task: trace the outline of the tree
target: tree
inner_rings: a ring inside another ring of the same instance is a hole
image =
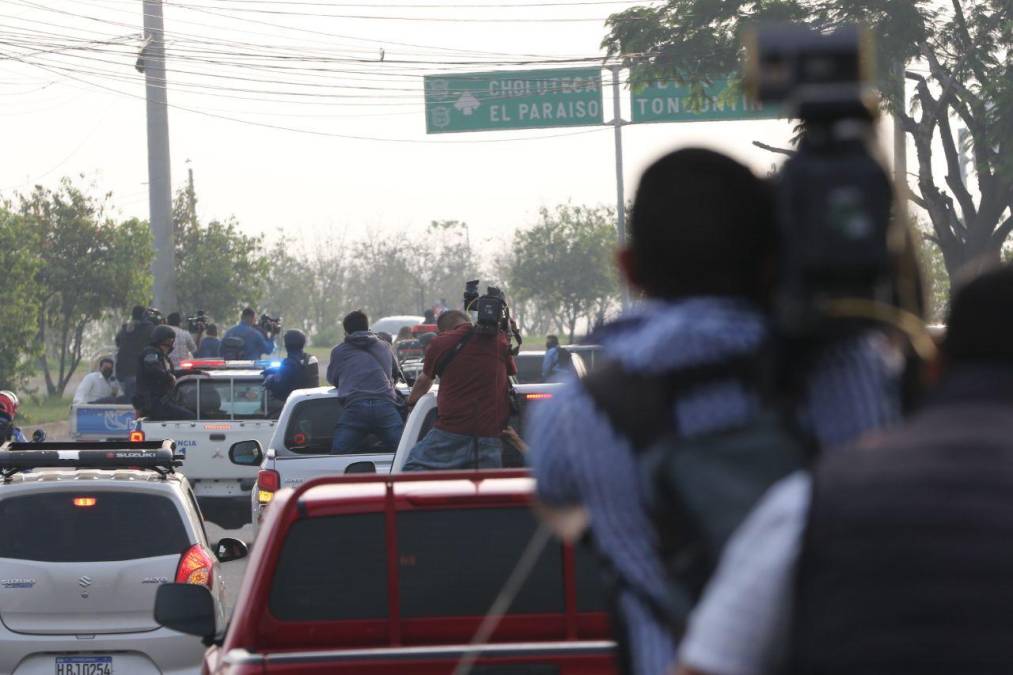
[[[655,7],[634,7],[609,17],[603,45],[611,56],[622,56],[632,69],[634,84],[661,77],[699,86],[712,78],[737,71],[742,60],[742,36],[745,28],[762,20],[796,21],[824,30],[849,22],[865,23],[876,38],[880,88],[885,93],[887,109],[898,116],[905,133],[913,139],[918,166],[917,183],[909,192],[911,200],[926,211],[931,224],[930,240],[940,247],[950,277],[965,266],[998,261],[1002,247],[1013,228],[1013,7],[1007,0],[827,0],[671,0]],[[971,149],[977,181],[976,190],[962,180],[960,124],[967,130],[967,149]],[[943,186],[935,175],[934,154],[941,146],[946,166]],[[902,95],[904,80],[915,83],[911,110]]]
[[[454,298],[460,298],[467,280],[481,278],[479,267],[470,243],[470,232],[466,223],[454,220],[431,221],[424,236],[408,242],[406,254],[407,271],[415,286],[418,312],[422,313],[437,301],[445,301],[449,305],[455,304]]]
[[[0,344],[0,389],[19,390],[33,372],[34,358],[40,355],[39,345],[36,339],[40,299],[35,279],[42,266],[37,234],[21,216],[11,211],[9,204],[0,209],[0,266],[4,271],[4,281],[5,289],[3,301],[0,305],[0,333],[5,337]]]
[[[113,314],[122,315],[128,307],[149,295],[152,281],[149,269],[153,253],[149,228],[144,222],[134,219],[118,224],[105,215],[110,194],[95,198],[64,177],[54,191],[37,185],[30,195],[20,197],[20,214],[38,238],[41,266],[34,277],[40,297],[36,321],[36,340],[43,350],[39,359],[49,396],[61,396],[81,361],[86,330],[97,321]]]
[[[286,328],[296,328],[308,333],[314,330],[312,295],[311,290],[314,280],[309,264],[303,259],[292,253],[284,239],[280,239],[268,253],[270,265],[266,289],[262,302],[264,307],[282,316]]]
[[[270,260],[264,255],[262,237],[246,235],[239,231],[238,223],[233,219],[222,221],[214,220],[205,225],[201,224],[196,213],[197,200],[191,185],[177,192],[173,208],[177,269],[177,290],[180,306],[187,314],[203,308],[215,321],[227,321],[238,317],[240,309],[246,305],[255,306],[262,298],[270,271]]]
[[[614,304],[619,292],[617,277],[612,258],[615,247],[614,227],[615,217],[614,210],[608,207],[592,207],[561,205],[552,210],[542,208],[539,221],[534,227],[516,232],[513,249],[515,253],[508,277],[509,287],[516,302],[532,302],[536,307],[552,313],[555,323],[574,341],[578,321],[605,311]]]

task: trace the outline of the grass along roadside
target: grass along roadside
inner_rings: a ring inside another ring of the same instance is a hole
[[[63,421],[69,419],[69,408],[72,400],[64,397],[54,396],[35,399],[27,397],[21,401],[18,412],[18,423],[23,426],[28,424],[35,425]]]

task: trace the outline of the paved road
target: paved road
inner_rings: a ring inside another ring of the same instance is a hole
[[[226,599],[226,609],[227,613],[230,617],[238,595],[240,585],[247,566],[247,559],[221,564],[223,576],[225,581]],[[230,537],[242,540],[248,544],[252,544],[252,525],[247,525],[242,528],[233,530],[226,530],[213,523],[207,522],[206,528],[210,544],[214,545],[221,537]]]

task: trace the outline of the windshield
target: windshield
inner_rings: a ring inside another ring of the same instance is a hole
[[[178,396],[182,404],[190,410],[199,411],[198,419],[257,419],[276,418],[279,412],[276,406],[270,405],[270,399],[260,379],[206,379],[196,378],[180,382],[177,388]]]

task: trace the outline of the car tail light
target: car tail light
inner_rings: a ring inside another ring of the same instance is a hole
[[[130,434],[129,439],[131,443],[137,443],[144,442],[146,438],[144,431],[131,431]]]
[[[73,505],[76,507],[91,507],[96,505],[97,501],[96,497],[77,497],[73,499]]]
[[[525,395],[525,400],[543,400],[550,399],[554,396],[550,393],[529,393]]]
[[[272,500],[275,492],[280,489],[280,476],[278,472],[274,470],[261,470],[258,474],[258,490],[257,499],[260,504],[266,504]]]
[[[195,544],[183,553],[178,565],[175,579],[176,583],[182,583],[204,585],[211,589],[213,582],[212,572],[214,561],[207,551],[201,544]]]

